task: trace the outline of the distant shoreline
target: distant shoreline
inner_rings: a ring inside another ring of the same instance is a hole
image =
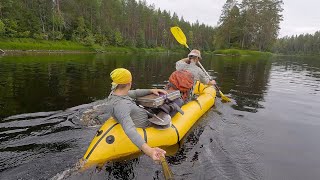
[[[220,56],[271,56],[276,55],[270,52],[265,52],[250,50],[234,49],[223,49],[221,50],[216,50],[212,53],[215,55]]]
[[[61,41],[57,41],[39,40],[28,38],[7,38],[5,39],[0,39],[0,54],[9,54],[34,53],[38,53],[61,54],[79,54],[86,53],[90,54],[99,53],[121,53],[125,54],[142,53],[168,53],[166,54],[175,53],[186,53],[186,51],[183,47],[179,48],[172,49],[168,49],[160,47],[150,48],[125,47],[105,46],[103,47],[98,45],[86,46],[82,44],[76,42],[63,40]],[[275,54],[268,52],[263,52],[250,50],[230,49],[221,49],[223,50],[207,51],[201,51],[205,54],[212,54],[218,56],[271,56]]]
[[[17,49],[11,50],[13,49],[5,50],[7,49],[3,50],[3,54],[12,54],[29,53],[60,53],[71,54],[76,53],[74,54],[87,53],[97,53],[93,51],[85,51],[69,50],[30,50],[32,49],[28,50],[21,50]]]
[[[171,49],[167,49],[162,47],[148,48],[128,47],[106,46],[101,46],[96,44],[89,46],[84,45],[76,42],[63,40],[59,41],[38,40],[29,38],[9,38],[1,39],[0,37],[0,47],[3,51],[0,50],[0,55],[2,51],[6,54],[23,53],[129,53],[127,54],[134,53],[184,53],[185,49],[183,47],[179,48]]]
[[[49,50],[51,49],[45,50],[36,50],[30,49],[26,50],[16,49],[0,49],[0,55],[5,55],[24,54],[130,54],[139,53],[143,54],[144,53],[148,54],[153,53],[168,54],[179,53],[183,53],[179,51],[167,50],[163,51],[159,51],[152,49],[140,49],[138,48],[134,49],[123,47],[120,49],[107,50],[111,47],[106,50],[90,50]]]

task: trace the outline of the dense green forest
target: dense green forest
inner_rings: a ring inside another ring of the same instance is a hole
[[[216,47],[220,49],[231,48],[250,49],[262,51],[267,51],[271,50],[272,46],[276,41],[280,27],[279,25],[283,18],[281,12],[284,10],[282,9],[283,1],[281,0],[243,0],[239,5],[237,0],[227,0],[223,7],[219,22],[219,26],[216,33],[215,43]]]
[[[127,0],[0,0],[0,38],[4,39],[25,38],[56,41],[62,40],[73,41],[87,46],[91,46],[97,44],[103,47],[108,46],[148,48],[160,47],[169,48],[174,48],[179,46],[171,35],[169,30],[171,26],[177,25],[181,27],[188,38],[188,44],[192,47],[204,50],[226,49],[227,48],[248,49],[264,51],[270,50],[278,35],[279,28],[279,24],[282,19],[282,0],[244,0],[240,3],[236,0],[227,0],[223,8],[221,16],[217,27],[212,27],[198,22],[192,23],[185,21],[183,17],[178,17],[177,14],[155,8],[154,5],[148,5],[145,1]]]
[[[313,34],[305,34],[288,37],[288,36],[281,38],[275,43],[273,51],[277,53],[287,54],[291,54],[312,55],[319,55],[320,53],[320,31],[318,31]]]
[[[170,48],[178,45],[170,34],[170,27],[174,25],[179,25],[185,32],[189,38],[188,41],[191,46],[206,50],[213,49],[213,44],[214,28],[197,22],[192,24],[184,20],[183,17],[179,18],[175,13],[172,14],[166,10],[162,11],[151,5],[147,5],[145,1],[125,0],[27,0],[2,0],[0,3],[0,34],[2,37],[17,38],[30,38],[52,40],[60,40],[64,39],[79,42],[85,45],[89,45],[98,44],[102,46],[106,46],[110,45],[115,46],[142,47],[163,47]]]

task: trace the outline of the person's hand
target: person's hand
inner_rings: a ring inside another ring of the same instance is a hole
[[[167,93],[165,90],[161,89],[153,89],[149,90],[152,91],[150,92],[156,95],[159,96],[160,93],[164,94],[168,94]]]
[[[160,157],[163,156],[161,157],[165,157],[166,151],[163,150],[157,147],[153,148],[152,147],[148,155],[150,157],[155,161],[160,161]]]
[[[152,148],[148,145],[146,144],[148,143],[144,143],[141,148],[141,149],[144,153],[150,157],[155,161],[160,161],[160,157],[163,156],[161,157],[165,157],[166,151],[163,150],[157,147],[153,148]]]
[[[211,80],[211,82],[210,80],[208,84],[212,85],[216,85],[216,81],[215,80]]]

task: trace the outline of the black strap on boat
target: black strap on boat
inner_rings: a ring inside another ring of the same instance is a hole
[[[177,143],[179,143],[180,139],[179,133],[178,130],[174,125],[173,123],[171,127],[175,129],[177,136]]]
[[[144,139],[147,144],[147,133],[145,128],[142,128],[144,135]]]
[[[198,86],[198,91],[200,95],[200,87],[201,83],[199,81]]]
[[[92,153],[98,145],[103,138],[107,135],[109,131],[113,129],[115,126],[119,124],[120,123],[116,123],[110,127],[103,135],[103,136],[100,137],[100,138],[96,143],[89,153],[85,159],[88,159]]]

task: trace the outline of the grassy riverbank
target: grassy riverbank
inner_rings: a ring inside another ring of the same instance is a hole
[[[87,46],[76,42],[68,41],[65,40],[57,41],[39,40],[28,38],[9,38],[5,39],[0,39],[0,49],[9,52],[27,51],[28,52],[59,52],[92,53],[167,53],[168,51],[172,52],[185,53],[185,49],[183,47],[174,49],[168,49],[160,47],[154,48],[147,48],[125,47],[105,46],[105,47],[98,45]],[[273,54],[269,52],[264,52],[248,50],[230,49],[226,49],[222,50],[217,50],[212,53],[216,55],[229,56],[272,56]],[[204,53],[210,54],[213,52],[203,52]]]
[[[4,50],[58,50],[79,51],[91,51],[95,50],[91,47],[88,47],[75,42],[67,41],[54,41],[38,40],[27,38],[11,38],[9,39],[0,39],[0,48]]]
[[[213,53],[216,55],[233,56],[271,56],[274,54],[270,52],[265,52],[249,50],[230,49],[225,49],[223,50],[215,50]]]
[[[98,45],[86,46],[79,43],[64,40],[60,41],[55,41],[39,40],[27,38],[12,38],[8,39],[0,39],[0,49],[7,51],[16,51],[47,52],[86,52],[90,53],[90,52],[94,53],[98,52],[105,53],[152,53],[159,52],[165,53],[169,50],[164,48],[159,47],[155,48],[146,48],[124,47],[119,47],[109,46],[103,47]],[[179,49],[175,49],[174,52],[179,52]]]

